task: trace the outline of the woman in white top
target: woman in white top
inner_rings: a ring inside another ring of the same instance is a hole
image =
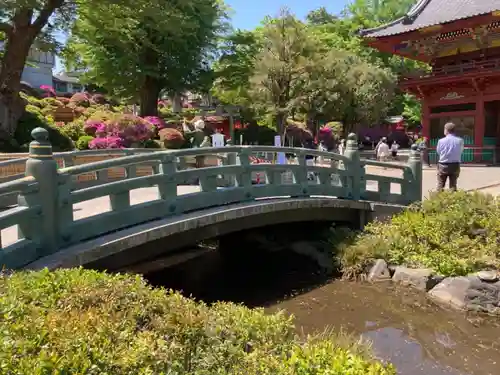
[[[384,138],[381,143],[378,146],[376,151],[377,153],[377,157],[379,160],[380,161],[386,161],[387,157],[388,157],[390,152],[389,147],[386,140]]]

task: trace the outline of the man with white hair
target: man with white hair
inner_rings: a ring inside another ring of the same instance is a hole
[[[438,157],[437,174],[437,191],[442,191],[446,185],[446,181],[449,180],[449,184],[450,190],[457,191],[457,183],[460,172],[460,165],[462,153],[464,149],[464,140],[461,138],[455,135],[455,124],[451,122],[445,124],[444,130],[445,137],[439,140],[436,149]]]

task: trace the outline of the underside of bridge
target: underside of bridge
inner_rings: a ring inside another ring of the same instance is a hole
[[[238,251],[238,232],[259,228],[267,228],[279,224],[306,222],[342,223],[352,228],[361,228],[375,217],[390,215],[401,210],[401,206],[384,205],[375,207],[372,203],[328,198],[312,198],[298,199],[289,198],[285,199],[272,199],[225,206],[206,210],[136,226],[77,245],[32,263],[26,268],[35,269],[46,267],[50,269],[81,266],[102,270],[148,273],[197,256],[208,250],[197,246],[200,242],[212,239],[217,239],[221,251]]]

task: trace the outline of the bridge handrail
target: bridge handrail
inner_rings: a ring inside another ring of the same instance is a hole
[[[37,182],[35,178],[31,176],[27,176],[16,180],[10,181],[0,184],[0,196],[16,192],[21,192],[25,191],[29,187],[36,187]]]
[[[349,163],[349,159],[342,155],[334,153],[316,150],[301,148],[266,146],[226,146],[216,148],[212,147],[174,150],[159,151],[152,153],[135,155],[112,159],[93,162],[81,165],[73,166],[59,169],[61,173],[66,173],[71,175],[75,175],[103,170],[115,167],[124,167],[153,161],[158,162],[162,160],[166,155],[174,155],[178,158],[192,156],[206,156],[236,153],[237,154],[241,153],[246,150],[250,153],[264,152],[269,153],[278,153],[308,155],[315,157],[325,157],[346,163]]]
[[[408,165],[399,164],[388,162],[382,162],[374,160],[368,160],[366,159],[362,161],[363,165],[379,167],[387,168],[390,164],[390,168],[397,169],[399,169],[403,171],[409,169]]]
[[[408,204],[421,199],[421,160],[417,149],[412,150],[407,166],[361,161],[355,134],[349,135],[345,155],[307,149],[267,146],[232,146],[217,148],[203,148],[149,152],[58,169],[46,131],[37,128],[33,132],[34,141],[30,145],[30,156],[26,162],[26,172],[28,176],[22,179],[0,184],[0,195],[18,191],[19,206],[5,211],[0,216],[0,230],[7,225],[17,224],[19,228],[18,242],[0,248],[0,265],[19,267],[40,258],[84,241],[109,233],[153,220],[218,206],[271,197],[296,197],[327,196],[357,200],[363,199],[403,204]],[[96,172],[121,166],[128,171],[124,179],[90,187],[74,186],[74,175]],[[111,211],[77,220],[73,217],[74,203],[109,196]],[[251,163],[250,157],[257,152],[293,154],[297,160],[294,164]],[[185,170],[181,161],[187,157],[199,158],[207,155],[224,155],[220,165]],[[130,190],[158,186],[158,197],[152,201],[131,205]],[[379,176],[366,173],[365,166],[373,164],[403,170],[403,177]],[[177,191],[178,186],[194,179],[199,180],[200,191],[180,196]],[[155,162],[152,175],[138,177],[133,171],[136,165]],[[306,160],[308,155],[330,160],[320,165],[312,165]],[[263,174],[265,183],[256,185],[251,177],[257,173]],[[366,189],[366,180],[376,181],[378,185],[377,191]],[[401,194],[391,192],[391,184],[400,184]],[[284,182],[285,173],[290,173],[291,182]]]

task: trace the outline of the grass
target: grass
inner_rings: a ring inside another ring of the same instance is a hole
[[[218,374],[253,375],[312,375],[317,374],[394,375],[394,369],[373,359],[363,345],[328,333],[312,337],[301,338],[296,335],[293,319],[282,312],[266,315],[262,309],[249,309],[238,305],[223,303],[208,306],[170,291],[150,288],[141,278],[128,275],[113,275],[81,269],[68,270],[6,273],[0,276],[0,302],[2,339],[0,343],[0,373],[5,375],[92,374],[140,375],[167,374],[214,375]]]
[[[375,222],[368,225],[363,233],[347,235],[336,248],[337,257],[339,255],[344,278],[354,278],[362,275],[373,261],[380,258],[391,264],[420,268],[429,268],[444,276],[458,276],[485,269],[500,269],[500,199],[477,192],[460,192],[445,192],[434,195],[417,206],[412,207],[387,222]]]

